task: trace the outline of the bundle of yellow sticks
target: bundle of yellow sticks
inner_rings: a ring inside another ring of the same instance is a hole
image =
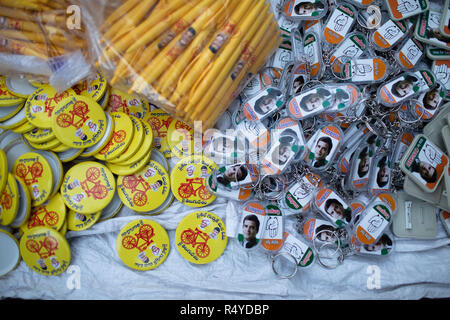
[[[102,35],[101,43],[103,50],[97,62],[97,67],[114,66],[110,84],[126,83],[130,94],[156,95],[161,98],[155,103],[177,118],[191,124],[195,121],[201,121],[204,128],[211,128],[240,91],[244,83],[263,66],[266,60],[279,44],[280,38],[279,28],[267,0],[126,0],[108,16],[100,28]]]
[[[34,56],[46,60],[53,57],[62,55],[74,50],[82,49],[84,54],[87,47],[81,30],[68,30],[67,25],[66,11],[71,2],[64,0],[0,0],[0,51],[2,52],[27,56]]]

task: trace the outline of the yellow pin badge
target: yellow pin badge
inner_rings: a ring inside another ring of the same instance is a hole
[[[156,161],[150,160],[140,171],[132,175],[122,176],[118,176],[117,181],[117,186],[118,194],[124,205],[133,210],[139,212],[149,212],[161,206],[169,195],[170,191],[170,186],[169,175],[163,166]]]
[[[13,222],[16,217],[19,207],[19,193],[17,183],[15,179],[13,174],[8,173],[7,183],[3,191],[0,195],[0,225],[9,225]]]
[[[162,153],[166,158],[170,158],[172,155],[170,148],[168,144],[167,138],[169,127],[173,120],[173,119],[169,114],[164,111],[160,109],[155,109],[148,113],[148,115],[144,118],[143,122],[148,123],[151,127],[153,132],[154,140],[154,147]]]
[[[183,258],[190,262],[197,264],[206,264],[215,260],[221,256],[225,249],[228,241],[224,222],[215,214],[207,211],[196,211],[186,216],[182,219],[177,227],[175,235],[175,241],[178,251]]]
[[[115,87],[111,88],[110,97],[108,104],[105,110],[110,113],[117,112],[123,112],[130,115],[134,116],[140,119],[144,119],[147,115],[150,110],[150,104],[144,100],[124,92],[123,92]]]
[[[54,110],[62,100],[71,96],[75,95],[75,92],[71,89],[58,93],[56,89],[50,85],[44,84],[38,87],[28,98],[24,106],[26,118],[30,123],[39,128],[46,129],[52,128],[52,114]]]
[[[0,107],[9,107],[23,104],[24,103],[26,99],[25,98],[14,95],[7,87],[5,83],[5,78],[4,76],[0,76]]]
[[[169,254],[170,246],[168,234],[164,228],[158,223],[149,219],[140,219],[129,222],[121,229],[116,240],[116,248],[119,256],[123,263],[132,269],[144,271],[154,269],[163,263]]]
[[[50,129],[44,129],[35,127],[35,128],[28,132],[24,134],[24,138],[31,143],[36,143],[36,144],[45,142],[50,141],[56,138],[55,133]]]
[[[107,82],[104,76],[100,73],[96,73],[95,77],[92,79],[88,79],[84,80],[72,87],[76,94],[85,96],[89,97],[93,99],[98,103],[105,98],[105,94],[107,94]]]
[[[130,116],[122,112],[115,112],[110,114],[111,117],[114,123],[114,131],[111,138],[104,148],[94,155],[94,157],[100,160],[107,161],[114,159],[120,156],[128,147],[133,140],[134,132],[134,126]]]
[[[61,194],[68,208],[83,214],[88,214],[98,212],[107,206],[113,198],[116,186],[113,174],[107,167],[99,163],[92,161],[87,161],[76,164],[65,173],[61,187]]]
[[[25,263],[34,271],[42,275],[51,276],[59,275],[67,269],[71,260],[71,252],[69,244],[62,234],[52,228],[44,227],[38,227],[29,230],[22,235],[19,246],[21,255]]]
[[[49,198],[53,191],[53,186],[54,180],[52,168],[46,158],[39,154],[34,152],[30,152],[22,155],[17,158],[13,166],[12,171],[18,178],[25,182],[32,198],[32,206],[38,206],[45,202]]]
[[[184,157],[192,155],[194,152],[194,129],[187,124],[181,121],[177,120],[173,120],[170,124],[167,133],[167,142],[171,152],[173,155],[180,159]]]
[[[0,193],[3,191],[6,185],[8,177],[8,163],[6,154],[1,148],[0,150]]]
[[[60,193],[57,193],[51,198],[40,206],[33,207],[29,218],[26,223],[21,226],[19,230],[24,233],[31,229],[38,227],[48,227],[54,229],[58,231],[62,228],[66,219],[66,207],[62,197]]]
[[[52,129],[55,133],[56,137],[63,143],[74,148],[86,148],[94,145],[101,140],[105,133],[107,120],[104,112],[100,105],[91,98],[85,96],[77,95],[62,100],[55,109],[52,118]]]
[[[67,215],[67,226],[68,230],[75,231],[80,231],[88,229],[94,225],[99,219],[101,215],[101,212],[98,212],[90,214],[84,214],[71,210],[70,209]]]
[[[217,165],[207,157],[198,155],[193,156],[185,157],[176,163],[171,172],[171,189],[176,199],[188,206],[195,207],[200,207],[205,206],[213,202],[217,197],[208,191],[206,185],[206,179],[213,171],[217,169]]]

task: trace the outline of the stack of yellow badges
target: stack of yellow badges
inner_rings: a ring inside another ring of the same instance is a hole
[[[151,160],[140,171],[134,174],[125,176],[119,175],[117,179],[117,186],[118,194],[124,205],[137,212],[149,213],[159,208],[165,204],[170,193],[170,187],[169,174],[162,165],[155,161]]]
[[[169,114],[164,111],[160,109],[155,109],[148,113],[148,114],[143,121],[147,123],[151,126],[153,132],[154,140],[154,147],[158,150],[167,158],[171,158],[172,156],[171,150],[168,144],[168,133],[170,124],[173,122],[173,118]]]
[[[31,214],[28,220],[20,227],[20,231],[24,233],[33,228],[45,226],[53,229],[59,231],[62,229],[66,220],[66,207],[62,197],[59,192],[50,199],[41,205],[33,207]]]
[[[135,116],[140,119],[145,119],[147,115],[150,111],[150,104],[144,100],[129,94],[121,91],[116,88],[111,88],[110,93],[110,98],[107,106],[105,110],[110,113],[117,112],[123,112],[129,115]]]
[[[20,179],[24,181],[31,195],[33,206],[38,206],[44,203],[50,197],[53,192],[53,184],[54,180],[53,175],[53,171],[48,161],[40,154],[33,152],[29,152],[18,157],[13,166],[12,172]]]
[[[212,194],[207,190],[206,183],[206,179],[213,171],[217,169],[217,165],[205,156],[195,155],[194,156],[186,157],[180,160],[174,167],[171,172],[171,189],[176,199],[188,206],[195,207],[200,207],[205,206],[211,203],[215,200],[216,196]]]
[[[26,99],[15,95],[9,91],[5,83],[5,78],[2,76],[0,76],[0,127],[5,126],[8,121],[19,113],[23,108]],[[22,123],[18,123],[16,126],[14,122],[8,126],[12,130],[19,131],[20,134],[24,131],[30,130],[30,125],[26,122]]]
[[[119,156],[106,162],[107,167],[116,175],[132,175],[142,170],[149,161],[151,156],[153,143],[153,133],[150,126],[142,121],[138,118],[133,116],[127,116],[131,119],[134,130],[134,134],[130,144]]]
[[[71,210],[69,210],[67,217],[67,226],[68,230],[75,231],[80,231],[85,230],[93,226],[99,219],[101,215],[101,212],[98,212],[90,214],[84,214]]]
[[[175,242],[177,245],[178,252],[188,261],[197,264],[204,264],[212,262],[222,255],[227,245],[227,239],[225,225],[221,219],[216,215],[207,211],[197,211],[188,215],[182,219],[177,227],[175,235]]]
[[[173,155],[180,159],[192,155],[194,151],[194,129],[185,123],[181,121],[177,120],[173,120],[170,124],[167,131],[167,142],[170,150]]]
[[[15,218],[9,225],[10,227],[15,228],[20,228],[24,224],[25,224],[29,217],[31,212],[32,207],[31,200],[31,196],[28,190],[27,186],[23,180],[16,178],[17,186],[18,188],[19,200],[20,198],[18,210]]]
[[[116,243],[116,248],[120,258],[124,264],[133,269],[144,271],[154,269],[163,263],[169,254],[170,246],[168,234],[162,226],[154,221],[147,219],[141,219],[130,222],[120,230]]]
[[[19,203],[20,201],[19,196],[19,192],[17,182],[13,174],[8,173],[7,183],[3,191],[0,195],[0,225],[10,225],[15,219],[19,209]]]
[[[105,134],[106,130],[107,119],[105,113],[101,107],[96,101],[89,97],[80,95],[76,95],[63,99],[53,111],[52,118],[52,128],[58,140],[62,142],[63,144],[72,148],[84,149],[93,146],[101,140]]]
[[[107,167],[99,163],[91,161],[87,161],[76,164],[66,172],[61,188],[61,194],[68,208],[83,214],[90,214],[98,212],[105,208],[111,201],[114,195],[116,185],[113,175]]]
[[[53,275],[59,275],[67,269],[71,260],[71,251],[68,243],[62,234],[52,228],[44,227],[38,227],[29,230],[23,234],[20,240],[20,253],[25,263],[34,271],[42,275],[52,276]]]
[[[76,85],[72,88],[76,94],[86,96],[91,98],[95,101],[104,109],[107,107],[109,101],[110,95],[110,91],[106,80],[102,74],[97,73],[94,79],[90,79],[84,80]]]

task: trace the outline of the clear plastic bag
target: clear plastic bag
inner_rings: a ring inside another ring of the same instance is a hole
[[[76,2],[84,9],[83,16],[86,25],[90,51],[94,58],[96,67],[102,72],[112,85],[132,94],[140,95],[180,120],[192,125],[194,121],[202,121],[204,129],[211,128],[253,75],[257,73],[278,46],[280,39],[280,32],[269,2],[265,0],[149,0],[145,1],[127,0],[120,3],[105,0],[93,1],[80,0]]]

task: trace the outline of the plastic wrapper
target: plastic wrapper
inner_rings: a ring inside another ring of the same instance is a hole
[[[87,54],[87,49],[81,15],[80,7],[72,5],[69,1],[63,0],[54,1],[46,0],[28,0],[24,1],[12,0],[0,0],[0,73],[4,75],[24,76],[30,80],[37,80],[50,84],[59,91],[66,90],[92,73],[91,62]]]
[[[139,95],[179,119],[191,125],[196,121],[201,121],[204,129],[211,128],[244,87],[252,76],[257,73],[279,45],[280,31],[269,1],[263,0],[172,0],[149,0],[145,1],[127,0],[120,3],[102,0],[96,1],[74,1],[84,9],[83,16],[86,25],[91,54],[95,57],[95,65],[106,77],[110,84],[132,94]]]

